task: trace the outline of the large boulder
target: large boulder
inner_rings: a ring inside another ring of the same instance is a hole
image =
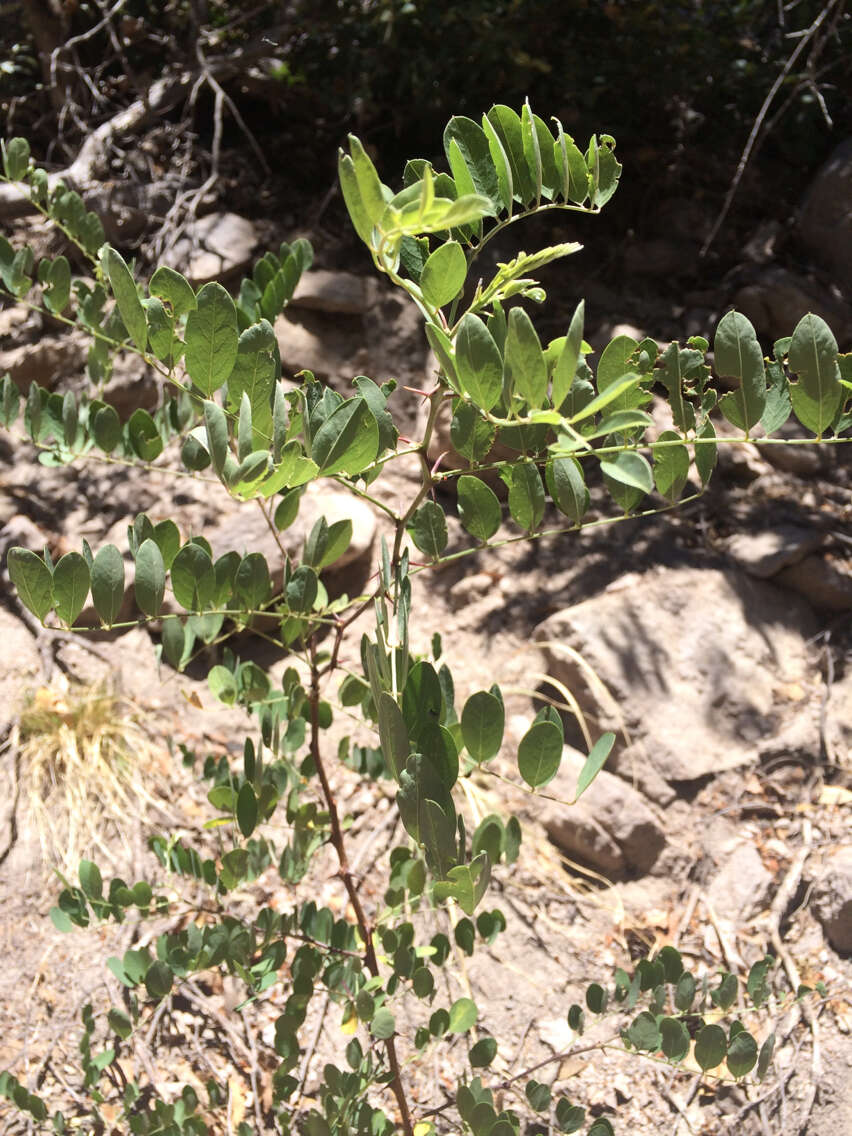
[[[599,595],[549,617],[533,634],[544,647],[551,675],[565,683],[577,699],[595,733],[612,729],[618,736],[611,763],[639,780],[646,766],[668,782],[689,781],[755,760],[763,745],[789,728],[793,719],[812,710],[807,700],[792,701],[783,694],[792,684],[807,689],[813,674],[806,642],[817,630],[812,610],[802,599],[734,570],[689,567],[657,568],[642,575],[628,575]]]
[[[803,203],[798,221],[798,232],[800,243],[810,259],[832,274],[838,285],[852,296],[852,137],[841,143],[817,174]]]

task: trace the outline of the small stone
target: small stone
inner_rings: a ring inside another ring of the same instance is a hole
[[[477,602],[490,593],[494,594],[497,590],[493,576],[484,572],[464,577],[451,587],[449,591],[449,602],[454,611]]]
[[[727,554],[752,576],[762,579],[770,578],[788,565],[798,562],[821,545],[823,541],[822,533],[789,524],[781,524],[771,529],[756,533],[738,533],[727,541]]]
[[[842,561],[831,561],[820,555],[809,555],[800,561],[785,568],[775,577],[776,582],[801,594],[817,609],[828,611],[852,611],[852,572]]]
[[[840,953],[852,952],[852,844],[833,849],[829,854],[822,874],[815,887],[812,899],[814,910],[823,927],[826,937],[833,948]]]
[[[645,799],[624,780],[604,770],[600,772],[576,805],[565,805],[543,798],[539,816],[551,839],[571,857],[579,860],[606,874],[642,874],[649,871],[666,842],[665,834]],[[549,794],[567,800],[574,796],[578,776],[585,762],[585,756],[565,746],[559,771],[547,790]]]
[[[754,915],[764,904],[773,882],[773,876],[764,865],[756,848],[751,843],[740,843],[726,860],[708,888],[708,897],[717,915],[724,919],[737,923]]]
[[[316,310],[321,312],[354,315],[364,315],[372,305],[372,282],[370,278],[348,273],[312,269],[301,277],[291,301],[291,307]]]
[[[4,738],[15,715],[25,705],[26,697],[42,674],[42,664],[36,640],[22,621],[0,606],[0,636],[5,648],[0,657],[0,737]]]
[[[252,255],[258,243],[257,231],[251,221],[231,212],[216,212],[189,223],[181,237],[162,261],[183,272],[195,288],[211,280],[220,280],[230,275],[245,271],[251,264]]]

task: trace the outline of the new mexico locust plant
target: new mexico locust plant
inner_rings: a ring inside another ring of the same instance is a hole
[[[214,556],[203,534],[187,538],[171,519],[132,518],[127,555],[114,545],[69,551],[57,561],[21,547],[9,551],[8,569],[22,604],[46,626],[73,629],[89,597],[102,628],[115,628],[129,589],[139,612],[132,622],[157,621],[163,662],[180,671],[211,642],[225,645],[208,677],[212,696],[243,707],[254,720],[239,764],[208,758],[209,798],[228,845],[215,859],[165,831],[149,840],[164,873],[196,880],[206,897],[196,915],[109,963],[124,997],[106,1016],[107,1043],[95,1054],[96,1017],[86,1006],[81,1050],[84,1093],[96,1126],[105,1100],[118,1101],[122,1126],[137,1134],[209,1131],[223,1092],[211,1079],[205,1104],[189,1085],[177,1099],[118,1070],[135,1031],[192,976],[215,967],[239,978],[247,999],[276,999],[272,1103],[260,1118],[268,1130],[422,1136],[448,1125],[481,1136],[515,1136],[531,1111],[562,1132],[612,1133],[611,1119],[586,1120],[583,1110],[530,1076],[488,1076],[502,1040],[484,1033],[471,1046],[447,1110],[417,1116],[403,1070],[409,1061],[473,1031],[479,1012],[470,997],[446,1005],[435,978],[452,950],[447,936],[419,937],[418,909],[453,904],[457,942],[490,943],[506,925],[502,912],[482,907],[492,873],[515,861],[521,836],[516,819],[489,815],[470,833],[458,805],[458,785],[504,747],[504,702],[497,684],[456,705],[452,671],[436,639],[431,657],[416,657],[409,648],[412,575],[493,545],[504,523],[534,538],[571,539],[589,510],[588,473],[598,466],[615,518],[670,507],[703,491],[717,459],[716,411],[741,432],[725,444],[769,443],[792,414],[821,444],[837,444],[852,426],[852,368],[823,320],[808,314],[766,360],[750,322],[734,311],[722,317],[713,340],[715,372],[731,390],[719,395],[700,336],[660,351],[655,340],[617,336],[592,367],[580,301],[563,336],[542,344],[527,308],[546,300],[536,270],[580,248],[571,242],[517,255],[480,280],[478,258],[490,240],[527,217],[558,210],[596,214],[614,194],[621,170],[611,136],[592,137],[585,151],[526,107],[494,106],[480,121],[453,117],[443,136],[449,173],[419,159],[407,162],[399,190],[385,186],[356,137],[339,159],[340,186],[353,224],[376,268],[417,305],[438,367],[422,395],[429,407],[421,437],[402,445],[388,400],[394,385],[356,376],[348,398],[304,373],[296,390],[284,385],[273,324],[313,259],[305,239],[263,255],[235,297],[217,282],[195,290],[180,273],[164,265],[139,282],[77,193],[32,164],[27,143],[16,137],[3,146],[4,173],[61,232],[90,275],[74,278],[67,256],[40,259],[0,237],[2,292],[89,333],[89,393],[20,391],[7,375],[0,384],[0,417],[7,428],[22,427],[47,466],[87,459],[163,465],[161,456],[262,512],[278,532],[294,522],[305,485],[325,478],[373,503],[393,525],[393,539],[383,541],[369,594],[329,600],[321,573],[346,552],[352,522],[318,520],[298,557],[285,556],[282,587],[273,590],[274,567],[256,550]],[[620,1045],[673,1063],[691,1056],[704,1071],[725,1064],[733,1078],[766,1074],[774,1035],[761,1045],[735,1014],[739,979],[723,972],[714,987],[686,971],[680,953],[669,947],[587,990],[585,1007],[565,1007],[570,1028],[582,1033],[585,1013],[620,1015]],[[368,779],[391,778],[405,839],[392,851],[383,904],[367,903],[352,870],[346,828],[328,771],[340,757]],[[97,865],[84,860],[52,913],[57,928],[169,915],[171,901],[158,881],[103,880]],[[232,898],[271,863],[285,883],[298,883],[323,845],[332,845],[348,902],[342,915],[313,902],[246,913]],[[322,994],[340,1008],[341,1050],[309,1100],[297,1075],[311,1002]],[[533,793],[556,776],[563,750],[563,720],[548,706],[540,712],[517,748],[518,781]],[[101,393],[119,352],[137,352],[160,380],[160,405],[122,418]],[[228,636],[262,616],[293,661],[276,687],[261,667],[228,649]],[[375,748],[323,745],[335,704],[359,712],[376,733]],[[382,498],[381,478],[388,464],[413,453],[420,462],[420,485],[402,509]],[[72,1121],[6,1072],[0,1089],[20,1110],[62,1132]],[[427,453],[439,413],[448,403],[460,469],[433,468]],[[341,647],[365,609],[374,613],[374,632],[361,638],[358,673],[341,669]],[[437,489],[450,485],[469,544],[448,554],[448,529]],[[575,790],[587,791],[615,741],[609,733],[595,741]],[[745,986],[755,1008],[767,1001],[770,957],[753,966]],[[673,426],[648,442],[652,390],[666,398]],[[403,997],[420,1025],[401,1035],[393,1008]],[[494,1089],[517,1088],[507,1107],[495,1103]],[[506,503],[493,491],[494,473],[506,484]]]

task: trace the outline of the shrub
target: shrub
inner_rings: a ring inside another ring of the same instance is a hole
[[[165,874],[196,881],[205,918],[168,926],[150,949],[132,949],[108,964],[123,989],[123,1005],[107,1012],[108,1045],[94,1054],[95,1014],[85,1007],[81,1070],[95,1123],[107,1094],[120,1101],[121,1123],[135,1133],[204,1131],[222,1096],[212,1082],[206,1107],[189,1085],[175,1103],[115,1071],[122,1049],[161,1002],[197,973],[217,968],[239,979],[248,1000],[276,995],[284,1009],[275,1023],[273,1098],[263,1125],[311,1133],[430,1133],[437,1120],[411,1114],[404,1063],[475,1029],[478,1009],[467,996],[445,1005],[435,978],[451,950],[445,934],[424,940],[418,911],[448,904],[461,914],[454,933],[472,951],[506,927],[502,912],[481,907],[492,876],[516,860],[521,836],[517,819],[488,816],[470,833],[456,799],[457,785],[495,757],[504,742],[503,696],[497,684],[456,705],[452,670],[437,636],[427,658],[410,651],[412,576],[493,545],[505,516],[531,540],[582,530],[590,501],[588,471],[598,467],[615,519],[671,507],[700,493],[711,477],[719,443],[710,412],[717,409],[741,433],[724,444],[769,443],[792,413],[812,436],[800,444],[849,441],[852,372],[824,321],[808,314],[766,361],[749,321],[734,311],[723,316],[714,337],[715,369],[734,389],[719,395],[700,336],[660,351],[655,341],[616,337],[592,370],[579,302],[564,336],[543,345],[522,302],[546,299],[534,275],[543,265],[578,251],[573,242],[520,253],[477,284],[477,258],[493,236],[526,217],[557,209],[597,214],[615,192],[621,170],[611,136],[592,137],[584,151],[557,124],[553,131],[525,105],[521,114],[496,105],[479,122],[455,116],[443,134],[449,174],[420,159],[408,162],[398,192],[383,185],[357,137],[339,158],[340,183],[350,217],[376,268],[416,303],[439,368],[422,395],[429,410],[420,437],[402,446],[389,403],[393,388],[360,375],[346,398],[304,373],[300,388],[284,389],[272,324],[313,259],[304,239],[262,256],[234,299],[218,282],[195,291],[178,272],[163,266],[141,285],[77,195],[32,165],[23,139],[3,145],[4,170],[89,264],[94,280],[73,279],[68,258],[41,259],[0,239],[0,274],[6,296],[42,305],[59,321],[83,326],[92,337],[89,393],[51,393],[33,384],[24,400],[7,375],[0,385],[0,416],[8,429],[18,419],[48,466],[96,456],[148,465],[166,454],[192,474],[210,470],[227,494],[258,505],[279,532],[294,520],[303,486],[322,477],[373,503],[393,525],[368,594],[330,600],[321,573],[343,555],[352,535],[351,522],[317,520],[299,557],[284,556],[282,586],[273,588],[274,569],[259,552],[230,550],[215,560],[205,536],[181,534],[174,522],[137,515],[129,530],[133,591],[140,621],[161,621],[161,657],[180,671],[212,641],[226,646],[207,678],[214,697],[243,707],[255,722],[239,765],[208,759],[209,799],[229,846],[217,857],[164,831],[149,842]],[[715,987],[688,972],[678,951],[670,947],[592,985],[567,1014],[571,1029],[581,1034],[586,1014],[618,1013],[623,1048],[678,1063],[690,1055],[704,1071],[726,1064],[730,1076],[765,1075],[773,1048],[728,1014],[738,997],[738,978],[723,972]],[[391,778],[407,841],[392,850],[383,906],[373,909],[358,889],[325,742],[335,698],[376,730],[377,748],[341,746],[338,755],[367,779]],[[127,563],[114,544],[93,551],[86,542],[57,561],[20,547],[10,550],[7,566],[21,601],[37,619],[73,629],[89,595],[102,628],[120,628]],[[84,860],[51,914],[58,928],[169,915],[172,903],[161,882],[104,880],[96,863]],[[324,845],[332,847],[349,904],[343,915],[310,901],[283,911],[260,906],[249,916],[234,892],[274,862],[284,883],[298,883]],[[465,1131],[501,1136],[519,1132],[521,1113],[498,1103],[487,1074],[501,1039],[483,1035],[471,1045],[451,1102]],[[297,1075],[310,1002],[322,992],[341,1009],[341,1055],[327,1066],[315,1101],[305,1106]],[[101,397],[115,351],[139,353],[162,382],[162,398],[153,414],[137,407],[125,422]],[[563,749],[563,720],[546,706],[517,746],[518,783],[534,793],[556,776]],[[261,617],[273,623],[275,640],[294,657],[278,690],[262,668],[227,649],[229,635]],[[550,1115],[560,1132],[584,1128],[584,1112],[527,1073],[498,1087],[525,1080],[525,1111]],[[374,489],[386,466],[403,454],[418,456],[421,478],[407,503],[393,508]],[[461,470],[432,466],[427,450],[440,412],[448,404]],[[340,651],[356,618],[367,609],[375,614],[375,633],[360,640],[360,669],[344,671]],[[467,545],[451,552],[439,487],[454,486]],[[37,1121],[48,1119],[44,1101],[6,1072],[0,1090]],[[588,790],[615,742],[607,733],[594,742],[576,785],[575,799]],[[664,392],[674,426],[648,442],[652,390]],[[745,985],[755,1009],[766,1003],[771,957],[754,964]],[[419,1025],[402,1032],[395,1007],[407,996]],[[497,474],[506,487],[506,506],[481,474]],[[586,1130],[595,1136],[614,1131],[599,1117]]]

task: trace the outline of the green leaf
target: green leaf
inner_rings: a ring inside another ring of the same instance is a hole
[[[59,256],[51,264],[43,283],[45,304],[49,311],[57,315],[61,314],[68,303],[70,296],[71,279],[69,262],[65,256]]]
[[[170,569],[175,556],[180,547],[180,534],[175,522],[168,518],[154,525],[153,537],[163,556],[164,566],[167,571]]]
[[[696,991],[696,982],[694,977],[688,972],[684,972],[679,979],[676,986],[674,998],[675,1007],[683,1013],[688,1012],[692,1005]]]
[[[450,1008],[449,1014],[450,1016],[449,1033],[465,1033],[474,1027],[478,1018],[478,1012],[475,1002],[469,998],[463,997],[455,1001]]]
[[[499,500],[494,493],[480,478],[470,475],[462,475],[457,482],[457,495],[459,518],[466,531],[479,541],[486,542],[497,532],[501,523],[501,509]]]
[[[528,1082],[525,1087],[525,1094],[531,1108],[536,1112],[544,1112],[549,1109],[551,1101],[551,1092],[550,1087],[533,1079]]]
[[[545,495],[539,471],[535,463],[530,460],[512,464],[501,471],[501,477],[508,486],[508,501],[510,513],[514,521],[529,532],[535,531],[543,518],[545,504]]]
[[[517,113],[508,106],[497,104],[489,110],[487,117],[499,139],[508,160],[511,172],[513,189],[515,198],[525,205],[533,201],[536,195],[536,190],[527,161],[524,149],[521,121]]]
[[[575,458],[568,457],[558,457],[547,463],[545,474],[547,486],[554,503],[560,511],[571,519],[575,524],[579,523],[589,507],[590,496],[584,480],[582,468]]]
[[[753,964],[750,969],[747,980],[747,991],[755,1007],[759,1007],[765,1003],[770,993],[770,985],[768,981],[769,973],[775,964],[774,956],[767,956]]]
[[[799,321],[791,339],[788,350],[788,361],[791,371],[799,375],[799,383],[792,387],[793,408],[802,424],[819,436],[833,421],[843,400],[843,392],[837,360],[838,351],[836,339],[827,324],[819,316],[809,313]]]
[[[26,175],[30,158],[30,149],[28,141],[22,137],[14,137],[6,141],[2,140],[2,157],[5,176],[11,181],[15,182],[23,180]]]
[[[78,874],[81,888],[89,899],[100,899],[103,894],[103,881],[99,868],[91,861],[84,859],[79,863]]]
[[[195,385],[206,396],[210,396],[227,382],[236,362],[239,346],[236,309],[230,294],[219,284],[215,282],[204,285],[198,294],[196,308],[188,313],[185,331],[185,363],[187,372]]]
[[[482,1037],[470,1050],[468,1056],[469,1062],[472,1068],[481,1068],[489,1066],[496,1057],[498,1048],[497,1041],[492,1037]]]
[[[480,461],[485,458],[491,449],[496,435],[496,427],[483,418],[477,408],[468,403],[458,401],[451,421],[450,432],[451,441],[458,453],[472,463]]]
[[[191,286],[184,276],[172,268],[163,265],[157,268],[150,280],[149,287],[150,295],[166,301],[171,305],[173,317],[178,319],[187,313],[197,308],[197,302],[195,294]]]
[[[560,1131],[569,1134],[578,1132],[582,1127],[585,1121],[585,1110],[579,1106],[573,1106],[567,1098],[562,1097],[557,1101],[556,1112],[556,1120]]]
[[[504,369],[505,391],[520,398],[531,408],[535,409],[544,406],[547,392],[547,368],[539,339],[531,320],[523,308],[513,307],[509,313],[504,356]]]
[[[345,204],[354,228],[358,236],[368,247],[372,247],[373,222],[362,198],[352,158],[340,150],[338,156],[338,176]]]
[[[569,393],[575,377],[582,350],[584,318],[584,301],[580,301],[573,314],[566,337],[552,376],[552,402],[554,407],[559,408]]]
[[[727,1050],[727,1039],[724,1031],[719,1025],[712,1024],[703,1026],[695,1040],[694,1058],[702,1070],[706,1071],[717,1067],[725,1058]]]
[[[246,610],[251,611],[262,607],[269,598],[272,588],[269,570],[266,560],[261,553],[255,552],[243,557],[238,568],[234,582],[234,593],[237,599],[242,602]]]
[[[143,353],[147,350],[148,328],[146,317],[137,290],[136,285],[126,263],[116,250],[108,246],[106,252],[106,268],[110,283],[122,321],[136,347]]]
[[[182,607],[189,611],[200,611],[209,606],[214,600],[216,592],[216,578],[210,554],[197,543],[189,542],[177,553],[171,567],[171,583],[175,598]]]
[[[162,635],[161,639],[162,643],[163,655],[167,662],[176,669],[180,670],[186,662],[186,633],[183,625],[178,618],[168,618],[163,621]]]
[[[603,767],[612,749],[615,739],[615,733],[607,732],[600,737],[594,745],[587,758],[579,774],[575,796],[575,802],[583,794]]]
[[[718,1006],[721,1010],[727,1010],[733,1004],[736,999],[738,986],[736,975],[729,973],[722,973],[720,976],[720,982],[718,987],[711,992],[711,999],[714,1005]]]
[[[694,446],[695,463],[703,488],[708,484],[717,460],[717,446],[715,442],[716,432],[712,422],[708,420],[697,434],[699,439],[713,439],[714,441],[705,441]]]
[[[98,552],[92,564],[92,598],[95,610],[102,621],[110,628],[115,622],[124,600],[124,558],[114,544],[105,544]]]
[[[562,756],[563,742],[563,731],[551,721],[545,720],[534,723],[521,740],[518,750],[518,767],[522,777],[533,788],[544,785],[553,779],[558,771]]]
[[[236,680],[231,670],[222,665],[215,665],[209,670],[207,678],[208,686],[212,695],[220,701],[228,705],[232,705],[236,702],[238,695]],[[164,627],[171,623],[178,621],[169,621]]]
[[[380,1040],[385,1040],[391,1038],[395,1032],[395,1020],[393,1015],[387,1008],[381,1007],[375,1014],[370,1024],[370,1032],[372,1036]]]
[[[53,581],[51,572],[43,559],[28,549],[16,546],[10,549],[7,558],[7,566],[12,581],[23,604],[42,623],[53,606]]]
[[[617,454],[614,458],[602,459],[600,463],[601,470],[606,480],[638,490],[643,494],[652,493],[654,486],[652,470],[646,459],[640,453],[625,451]]]
[[[638,1051],[654,1052],[661,1048],[661,1033],[655,1016],[647,1011],[642,1011],[634,1020],[626,1031],[627,1038]]]
[[[245,839],[251,836],[257,824],[258,816],[258,803],[252,786],[247,780],[242,786],[237,797],[236,810],[237,821],[240,831]]]
[[[69,552],[57,562],[53,575],[53,600],[56,613],[60,620],[68,626],[72,625],[82,610],[89,592],[90,582],[90,571],[85,558],[77,552]]]
[[[681,1020],[670,1017],[664,1017],[660,1023],[661,1048],[665,1056],[672,1061],[679,1062],[687,1055],[690,1045],[690,1037],[685,1025]]]
[[[150,998],[159,1001],[168,996],[171,991],[174,977],[172,972],[166,963],[156,959],[148,968],[144,981],[146,990]]]
[[[760,1049],[757,1066],[757,1074],[758,1080],[762,1081],[765,1077],[772,1059],[775,1043],[775,1035],[773,1031],[764,1041]]]
[[[269,446],[272,433],[272,397],[280,369],[278,346],[272,326],[265,318],[248,328],[239,336],[237,353],[233,368],[227,380],[228,390],[227,407],[233,414],[239,410],[243,392],[248,396],[253,426],[253,436],[252,448],[258,449]]]
[[[127,424],[128,435],[133,451],[144,461],[154,461],[163,450],[163,442],[156,424],[150,414],[143,409],[138,407],[131,416]]]
[[[436,308],[441,308],[459,295],[466,279],[467,271],[467,261],[461,245],[455,241],[449,241],[434,250],[425,262],[420,278],[420,285],[425,301]]]
[[[92,425],[92,432],[96,445],[106,453],[110,453],[114,450],[121,438],[121,424],[118,414],[112,406],[104,405],[96,411]]]
[[[748,1074],[758,1061],[758,1048],[754,1037],[744,1029],[735,1035],[731,1040],[727,1050],[726,1061],[729,1070],[734,1077],[739,1078]]]
[[[313,440],[311,456],[320,468],[320,472],[326,476],[341,472],[353,478],[361,473],[378,455],[379,433],[378,425],[365,400],[359,396],[341,404],[321,426]]]
[[[496,343],[485,324],[475,315],[468,313],[461,319],[455,341],[455,367],[462,389],[477,406],[485,410],[491,410],[500,399],[502,388],[503,361]]]
[[[107,1016],[109,1027],[123,1040],[129,1038],[133,1029],[132,1023],[129,1017],[123,1011],[113,1008],[109,1010]]]
[[[560,193],[566,201],[582,204],[589,195],[589,180],[585,159],[571,136],[564,133],[561,123],[557,120],[557,138],[554,144],[554,160],[561,177]]]
[[[493,162],[487,136],[481,127],[474,121],[463,116],[454,116],[447,124],[443,136],[444,150],[460,193],[478,193],[490,199],[497,208],[501,202],[497,171]]]
[[[502,702],[492,692],[480,691],[470,696],[466,702],[461,715],[461,731],[465,746],[473,759],[479,763],[491,760],[498,752],[502,743],[505,721],[505,714]]]
[[[366,153],[359,139],[349,134],[349,139],[351,160],[362,208],[366,214],[371,231],[384,214],[386,205],[383,188],[374,165]],[[370,244],[370,232],[365,240]],[[346,191],[344,186],[344,197]]]
[[[408,530],[416,547],[422,552],[434,559],[438,558],[447,546],[448,538],[446,519],[440,506],[433,501],[426,500],[413,514]]]
[[[306,613],[311,611],[318,593],[318,578],[314,569],[307,565],[300,565],[293,573],[285,589],[285,597],[288,608],[293,612]]]
[[[163,600],[165,584],[165,569],[162,554],[156,542],[148,537],[139,547],[136,554],[135,579],[135,593],[138,606],[147,615],[154,617],[159,615]]]
[[[376,706],[381,750],[391,775],[399,782],[410,752],[408,730],[400,707],[391,694],[386,691],[381,691]]]
[[[687,481],[690,461],[689,453],[684,445],[679,444],[655,448],[653,452],[654,458],[653,474],[657,490],[667,501],[674,502],[678,500]],[[680,437],[674,430],[662,431],[657,442],[679,442]]]
[[[443,702],[443,693],[437,673],[431,663],[425,660],[419,660],[410,669],[404,685],[402,704],[402,712],[408,734],[415,748],[423,752],[427,752],[421,746],[421,737],[425,729],[439,727]],[[440,747],[441,742],[434,739]]]
[[[766,403],[766,377],[762,352],[753,327],[746,317],[740,313],[732,311],[723,316],[718,325],[714,342],[715,370],[720,377],[738,379],[740,388],[723,396],[719,402],[720,410],[731,423],[747,432],[759,422]]]

